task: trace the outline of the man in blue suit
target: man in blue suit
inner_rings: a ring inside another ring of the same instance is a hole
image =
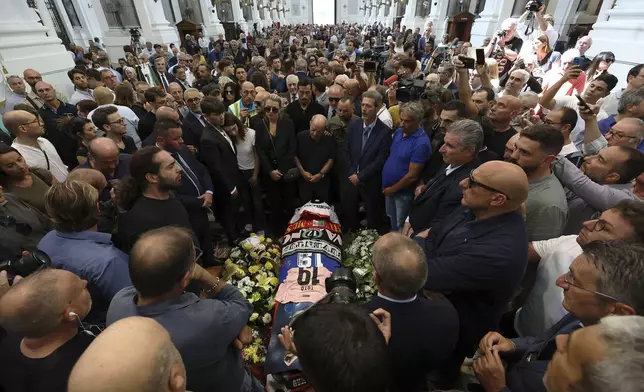
[[[342,203],[346,218],[345,229],[354,230],[358,228],[358,220],[357,215],[359,197],[363,200],[365,208],[368,227],[374,229],[384,229],[384,198],[382,192],[382,169],[389,155],[392,138],[391,129],[378,119],[377,115],[382,99],[381,95],[373,91],[368,91],[363,94],[361,106],[363,118],[354,120],[348,126],[348,131],[345,141],[345,153],[349,168],[346,174],[346,181],[342,195]]]
[[[170,120],[160,120],[155,125],[156,145],[170,153],[183,171],[180,186],[176,191],[176,197],[180,200],[187,211],[191,226],[203,252],[203,266],[210,266],[215,264],[212,240],[209,224],[207,210],[211,207],[213,199],[213,185],[209,174],[205,167],[201,164],[183,143],[181,123]]]
[[[496,332],[490,332],[479,342],[479,357],[474,363],[474,369],[479,381],[486,391],[515,392],[547,392],[542,380],[547,367],[555,352],[564,350],[570,339],[572,332],[578,329],[598,324],[603,317],[616,316],[643,315],[644,309],[644,299],[641,295],[644,289],[644,246],[640,243],[627,243],[616,241],[600,241],[583,245],[584,252],[573,261],[568,272],[557,279],[556,284],[564,290],[563,306],[569,313],[541,336],[508,339]],[[508,363],[507,374],[501,363],[502,358]]]

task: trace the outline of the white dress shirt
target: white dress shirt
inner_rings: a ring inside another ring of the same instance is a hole
[[[25,145],[20,143],[16,140],[12,143],[12,147],[19,151],[29,166],[42,169],[47,170],[60,182],[65,181],[68,175],[68,171],[67,167],[62,161],[55,148],[51,142],[43,137],[38,137],[37,142],[40,148]]]
[[[391,129],[393,129],[393,120],[390,113],[385,106],[383,106],[378,113],[378,119],[379,119],[386,125]]]

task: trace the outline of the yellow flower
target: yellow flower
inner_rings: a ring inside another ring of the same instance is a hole
[[[254,292],[251,296],[251,300],[250,298],[249,302],[253,303],[261,300],[261,294],[258,292]]]
[[[268,283],[272,286],[277,287],[279,281],[277,277],[271,277],[270,279],[269,277]]]
[[[253,274],[257,273],[260,269],[260,266],[256,265],[253,265],[249,267],[248,270],[249,273]]]
[[[250,233],[250,237],[255,237],[258,235],[255,233]]]
[[[244,277],[246,275],[242,268],[238,269],[236,269],[238,270],[234,273],[240,277]]]
[[[250,243],[246,243],[243,245],[244,249],[249,250],[253,247],[252,246]]]
[[[265,237],[263,236],[259,236],[260,242],[264,242],[265,241]]]
[[[265,265],[264,265],[267,270],[272,270],[274,267],[272,263],[270,262],[266,262]]]
[[[230,259],[228,259],[225,261],[225,265],[232,265],[233,263],[234,262]]]
[[[254,313],[250,316],[249,321],[251,321],[251,322],[256,320],[259,316],[259,314],[258,313]]]
[[[253,252],[250,253],[250,256],[253,258],[257,258],[257,253],[253,251]]]
[[[271,238],[266,238],[266,242],[267,244],[271,244],[273,242]]]

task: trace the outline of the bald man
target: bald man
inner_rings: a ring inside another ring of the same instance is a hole
[[[75,365],[69,377],[68,392],[104,392],[129,391],[182,392],[186,390],[186,371],[181,356],[170,339],[169,333],[155,320],[145,317],[129,317],[110,325],[87,349]]]
[[[40,73],[36,70],[32,69],[26,69],[23,73],[24,79],[30,87],[30,91],[27,93],[26,98],[18,103],[26,104],[32,106],[35,110],[39,110],[43,106],[44,102],[36,93],[36,83],[42,81],[42,77]],[[56,95],[59,100],[64,102],[68,102],[67,98],[62,94],[56,92]]]
[[[249,126],[251,118],[257,114],[257,109],[255,103],[256,93],[255,87],[252,82],[242,82],[241,89],[241,98],[237,101],[233,103],[228,107],[228,111],[240,119],[245,126]]]
[[[401,391],[421,391],[425,383],[427,374],[438,369],[441,363],[449,358],[458,338],[458,315],[450,301],[444,298],[429,299],[416,295],[423,287],[428,275],[428,267],[423,251],[414,240],[396,232],[392,232],[380,237],[373,247],[372,261],[374,268],[373,277],[379,293],[365,306],[370,312],[380,308],[390,313],[396,322],[392,326],[392,339],[389,344],[392,365],[394,390]]]
[[[361,93],[358,80],[353,79],[349,79],[343,84],[344,92],[344,96],[353,100],[354,112],[358,117],[362,117],[362,112],[360,96]]]
[[[528,242],[525,222],[520,212],[521,206],[527,199],[529,188],[527,176],[519,166],[504,161],[491,161],[481,165],[459,184],[463,191],[462,205],[435,227],[418,235],[415,239],[424,249],[429,269],[429,275],[424,287],[428,290],[442,293],[452,302],[459,314],[460,324],[459,342],[452,358],[447,362],[442,372],[446,382],[453,382],[460,372],[460,367],[464,358],[473,354],[479,341],[488,330],[498,328],[501,316],[523,276],[527,263],[527,250]]]
[[[20,152],[28,165],[33,168],[37,168],[49,171],[58,181],[63,181],[67,178],[68,172],[67,167],[61,159],[56,149],[52,143],[44,137],[45,133],[42,122],[38,116],[26,111],[20,110],[14,110],[6,113],[2,116],[2,120],[7,129],[15,136],[11,146]]]
[[[300,177],[298,180],[299,194],[302,203],[312,200],[318,199],[324,201],[328,201],[330,182],[330,177],[327,176],[333,166],[335,154],[335,142],[333,137],[325,134],[327,123],[326,117],[321,114],[317,114],[312,118],[308,132],[302,132],[297,135],[297,151],[295,159],[297,167],[300,173]]]
[[[88,168],[100,171],[106,177],[107,185],[100,194],[100,201],[103,202],[110,200],[110,190],[112,189],[111,180],[122,179],[129,175],[129,169],[131,158],[131,154],[120,153],[119,149],[114,141],[108,138],[100,137],[91,141],[88,147],[89,158],[84,164],[79,165],[79,168]]]
[[[66,391],[67,380],[74,364],[91,342],[92,336],[79,331],[79,325],[91,308],[91,299],[86,287],[88,283],[71,272],[54,268],[41,270],[26,277],[9,289],[0,299],[0,326],[9,333],[0,341],[0,389],[8,391]]]
[[[141,140],[137,132],[139,118],[132,109],[126,106],[114,104],[115,96],[112,90],[106,87],[98,87],[94,89],[94,96],[95,100],[99,106],[88,113],[87,117],[91,122],[96,109],[102,108],[108,106],[116,106],[118,113],[125,121],[126,131],[126,135],[132,138],[137,148],[141,148]],[[105,132],[99,127],[99,134],[102,136]]]
[[[519,113],[521,109],[521,102],[517,97],[506,95],[497,99],[495,103],[491,105],[487,117],[489,119],[494,130],[494,134],[486,135],[485,142],[486,147],[500,157],[504,155],[506,142],[518,132],[509,124]]]

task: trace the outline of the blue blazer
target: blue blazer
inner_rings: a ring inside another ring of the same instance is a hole
[[[378,119],[370,134],[364,149],[362,149],[362,138],[364,127],[364,121],[361,117],[349,123],[347,129],[347,135],[345,141],[345,152],[349,166],[349,170],[345,177],[358,173],[358,177],[362,185],[381,188],[382,180],[382,170],[389,155],[392,138],[392,132],[390,128]]]

